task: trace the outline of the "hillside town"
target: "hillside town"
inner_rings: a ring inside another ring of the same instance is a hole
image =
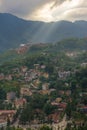
[[[31,67],[27,66],[27,65],[16,67],[11,67],[8,72],[7,70],[0,73],[0,77],[1,87],[3,84],[6,88],[6,84],[8,87],[7,93],[5,93],[5,97],[1,97],[1,102],[2,106],[0,108],[0,128],[5,127],[9,125],[11,126],[28,128],[29,127],[36,130],[44,124],[45,124],[53,128],[53,130],[65,130],[65,129],[68,123],[69,124],[73,127],[75,126],[73,125],[79,126],[84,123],[84,118],[79,120],[78,119],[79,113],[80,113],[85,116],[87,115],[87,103],[85,98],[87,97],[87,93],[85,90],[85,92],[81,90],[78,81],[77,83],[71,82],[70,78],[74,76],[79,73],[79,70],[73,69],[75,70],[64,70],[63,68],[57,69],[57,67],[54,68],[54,73],[52,70],[53,68],[41,63],[32,64]],[[73,108],[74,114],[75,112],[77,116],[78,117],[74,117],[75,115],[72,115],[71,107],[70,104],[73,104],[72,110]],[[86,68],[87,63],[82,63],[79,65],[83,68]],[[74,101],[73,100],[73,95],[76,96],[76,102]],[[77,118],[76,121],[73,123],[74,118]],[[28,117],[23,114],[29,114]],[[76,94],[77,89],[79,90]],[[55,80],[57,81],[55,85]],[[1,91],[3,92],[2,88]]]

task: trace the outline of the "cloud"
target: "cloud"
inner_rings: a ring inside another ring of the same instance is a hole
[[[6,12],[13,13],[19,15],[27,15],[28,13],[28,15],[32,13],[37,9],[49,3],[53,3],[53,6],[55,6],[64,2],[64,1],[68,1],[66,0],[25,0],[27,1],[23,0],[0,0],[0,4],[1,2],[0,7],[0,11],[2,12]]]
[[[87,20],[87,1],[83,0],[77,0],[77,4],[75,1],[75,5],[74,3],[74,0],[70,3],[73,3],[70,5],[74,5],[75,6],[73,6],[70,8],[69,8],[63,12],[62,18],[66,19],[67,20],[73,21],[78,20]]]
[[[78,8],[72,9],[68,11],[65,12],[65,18],[67,15],[68,20],[74,21],[75,20],[87,20],[87,12],[86,14],[87,10],[87,6],[86,8]],[[78,10],[78,11],[77,12],[77,10]]]
[[[35,20],[50,21],[55,21],[64,19],[69,20],[75,20],[79,19],[83,18],[81,19],[85,19],[87,20],[86,14],[87,10],[86,7],[87,9],[87,1],[85,0],[0,0],[0,12],[7,13],[5,12],[10,13],[22,18]]]
[[[58,6],[67,1],[72,1],[70,0],[56,0],[52,1],[54,2],[51,8],[54,8]]]

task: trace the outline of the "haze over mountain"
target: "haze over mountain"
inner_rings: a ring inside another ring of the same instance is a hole
[[[48,23],[37,21],[27,21],[19,18],[10,14],[4,13],[0,13],[0,52],[5,50],[8,49],[12,48],[17,47],[21,44],[24,43],[50,43],[59,41],[66,38],[75,37],[79,38],[86,37],[87,35],[87,21],[77,21],[73,22],[65,21],[52,22]]]

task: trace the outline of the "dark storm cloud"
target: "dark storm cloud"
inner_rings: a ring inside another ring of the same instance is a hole
[[[40,14],[40,10],[41,11],[46,8],[44,7],[48,4],[50,5],[49,10],[48,8],[49,14],[49,18],[52,17],[52,19],[56,20],[57,19],[61,20],[62,17],[62,20],[64,16],[64,19],[70,20],[79,19],[81,18],[86,19],[87,11],[87,1],[85,0],[0,0],[0,12],[6,13],[10,13],[22,18],[30,19],[35,18],[36,20],[42,20],[42,18],[43,17],[45,17],[45,15],[40,18],[40,17],[38,16],[43,14]],[[39,10],[39,12],[37,16],[35,17],[33,17],[38,11]],[[72,6],[73,3],[78,3],[74,6]],[[62,6],[65,2],[65,7],[64,5],[62,9]],[[59,17],[60,18],[56,17],[57,15],[57,13]],[[47,19],[47,15],[46,13],[46,17]],[[56,15],[55,14],[56,11]]]

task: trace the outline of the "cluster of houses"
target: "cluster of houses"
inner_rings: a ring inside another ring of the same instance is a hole
[[[19,98],[17,98],[16,93],[12,91],[7,93],[7,98],[6,102],[8,103],[12,103],[12,107],[14,108],[15,107],[17,109],[21,108],[27,103],[26,99],[21,97]]]
[[[81,64],[81,67],[85,67],[83,68],[87,67],[87,62],[85,62]]]
[[[26,66],[22,66],[19,68],[14,68],[12,69],[12,73],[8,74],[0,73],[0,80],[9,80],[10,81],[14,79],[14,77],[20,80],[21,80],[22,77],[22,81],[29,82],[40,77],[41,76],[45,77],[46,78],[50,77],[49,76],[49,74],[48,73],[39,71],[38,69],[43,69],[41,70],[45,69],[46,66],[45,65],[41,65],[41,66],[38,64],[34,64],[34,69],[28,69],[28,67]]]
[[[29,49],[31,45],[32,44],[20,44],[19,48],[16,49],[17,54],[22,54],[26,53]]]
[[[16,110],[0,110],[0,129],[2,127],[6,127],[8,123],[8,119],[11,123],[13,120],[13,118],[16,113]]]
[[[4,75],[2,72],[0,75],[0,80],[8,80],[8,81],[12,80],[12,75],[11,74],[7,75]]]
[[[0,76],[0,80],[7,80],[12,81],[15,76],[17,80],[23,82],[23,84],[20,88],[20,98],[17,98],[16,94],[17,93],[12,91],[7,93],[6,103],[12,103],[12,106],[13,110],[0,110],[0,127],[2,126],[6,126],[7,124],[7,123],[8,118],[11,122],[12,121],[14,116],[16,113],[17,109],[22,108],[28,103],[24,97],[25,96],[31,96],[35,93],[41,94],[44,95],[50,95],[51,93],[56,91],[56,89],[50,88],[49,87],[50,84],[47,81],[41,82],[40,78],[43,77],[46,79],[50,78],[49,77],[49,73],[45,72],[46,65],[33,64],[33,69],[29,69],[27,66],[22,66],[19,68],[14,68],[12,69],[12,73],[8,74],[9,75],[4,75],[4,73],[1,73]],[[60,90],[58,91],[58,95],[59,95],[55,100],[51,101],[51,105],[57,107],[57,109],[54,113],[50,114],[47,118],[47,120],[51,120],[55,123],[59,123],[58,122],[60,118],[60,114],[65,111],[65,110],[67,106],[67,101],[71,101],[71,90],[69,89],[67,90]],[[71,75],[71,71],[58,71],[58,78],[63,79],[64,79],[70,76]],[[77,110],[79,110],[83,112],[87,113],[87,106],[83,104],[82,106],[77,107]],[[26,48],[26,46],[21,46],[21,50],[22,49]],[[86,66],[87,64],[87,63],[85,63],[80,66]],[[83,93],[79,95],[82,96],[84,96],[84,93]],[[21,53],[20,49],[19,48],[18,53]],[[66,83],[65,86],[66,86],[70,85]],[[63,99],[64,96],[68,98]],[[40,90],[39,88],[40,85]]]
[[[6,103],[7,104],[11,103],[12,105],[12,106],[11,110],[6,110],[8,109],[4,110],[0,110],[0,129],[2,127],[6,127],[8,123],[9,120],[11,124],[12,123],[14,119],[14,117],[18,109],[23,108],[26,104],[27,102],[25,98],[18,98],[16,97],[16,93],[12,91],[10,92],[8,92],[7,95],[5,102],[4,100],[4,105]]]

